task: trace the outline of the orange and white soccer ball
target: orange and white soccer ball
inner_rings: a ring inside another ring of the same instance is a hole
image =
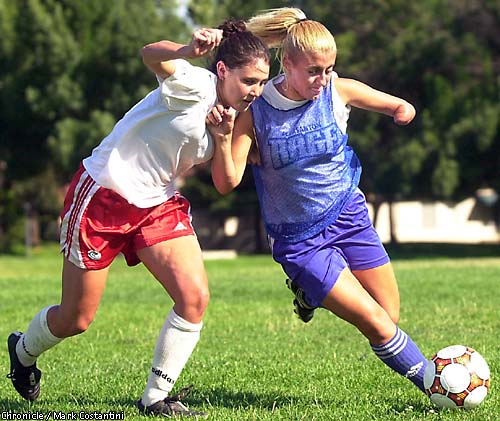
[[[453,345],[440,350],[430,359],[424,373],[424,385],[426,393],[434,404],[440,408],[459,408],[470,409],[479,405],[485,398],[490,388],[490,370],[484,358],[473,348],[461,345]]]

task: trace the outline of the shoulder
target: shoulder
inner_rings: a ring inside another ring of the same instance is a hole
[[[174,65],[174,72],[169,76],[165,78],[157,77],[160,82],[179,79],[193,76],[204,77],[209,77],[214,74],[207,69],[197,66],[193,65],[186,60],[182,59],[176,59],[172,61]]]
[[[188,61],[181,59],[175,59],[175,70],[173,74],[164,79],[158,78],[159,83],[162,96],[167,99],[172,98],[179,100],[191,102],[197,102],[206,101],[209,103],[214,103],[216,96],[215,88],[216,84],[216,76],[211,72],[204,68],[192,65]],[[167,100],[172,107],[172,101]]]
[[[374,95],[379,92],[372,88],[368,85],[360,81],[354,79],[348,78],[338,78],[334,80],[335,87],[340,97],[345,104],[353,104],[362,99],[368,98]]]
[[[346,97],[341,94],[343,88],[342,84],[345,79],[340,77],[335,73],[331,80],[332,100],[334,117],[337,124],[344,134],[347,130],[347,125],[351,108],[346,100]]]
[[[340,77],[336,76],[338,77],[332,78],[332,84],[333,88],[336,92],[344,104],[349,104],[350,92],[353,88],[353,82],[357,82],[352,79]]]

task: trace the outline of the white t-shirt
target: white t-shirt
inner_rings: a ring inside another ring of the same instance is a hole
[[[309,100],[304,100],[300,101],[292,100],[282,95],[277,89],[275,85],[280,83],[285,76],[281,74],[268,81],[265,86],[262,95],[265,100],[276,109],[283,110],[287,110],[299,107]],[[332,96],[335,121],[344,134],[346,133],[348,120],[350,111],[350,106],[343,103],[336,89],[335,90],[334,78],[338,78],[337,72],[333,72],[330,82],[332,86]]]
[[[91,155],[82,162],[91,177],[101,186],[113,190],[137,207],[145,208],[161,204],[175,194],[175,180],[194,165],[207,161],[212,158],[214,146],[205,124],[205,119],[208,112],[216,103],[216,77],[212,72],[179,59],[175,61],[176,67],[174,74],[164,80],[158,79],[159,87],[150,93],[126,113],[116,124],[112,131],[93,151]]]

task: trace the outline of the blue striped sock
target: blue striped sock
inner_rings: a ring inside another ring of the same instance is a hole
[[[398,327],[395,336],[385,344],[377,346],[371,346],[375,354],[388,366],[395,371],[411,380],[411,381],[424,392],[423,379],[424,370],[427,364],[427,360],[416,345],[407,334]]]

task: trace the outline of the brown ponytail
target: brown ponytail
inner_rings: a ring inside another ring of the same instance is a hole
[[[220,61],[224,62],[229,69],[240,68],[260,58],[264,59],[269,65],[270,61],[270,54],[268,49],[262,40],[247,30],[244,20],[237,20],[229,19],[217,27],[223,31],[223,39],[216,52],[212,63],[209,69],[216,74],[216,63]]]

